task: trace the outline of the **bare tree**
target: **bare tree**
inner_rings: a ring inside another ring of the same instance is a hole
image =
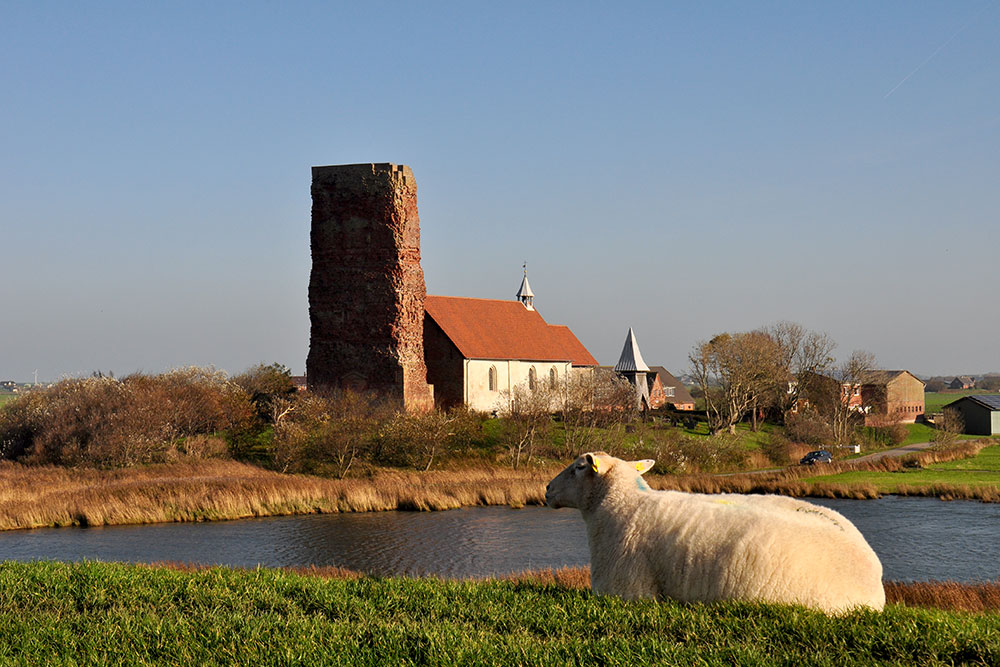
[[[562,455],[567,458],[574,457],[582,452],[598,449],[611,451],[623,440],[625,424],[634,420],[637,412],[634,387],[630,382],[613,372],[598,369],[591,373],[573,375],[566,386],[566,398],[559,412],[564,425],[565,437]]]
[[[547,384],[538,382],[533,390],[525,383],[515,386],[512,390],[501,392],[498,412],[502,420],[501,438],[510,453],[513,467],[518,469],[523,455],[528,462],[532,457],[536,440],[548,434],[552,422],[551,418],[560,396],[549,388]]]
[[[836,441],[840,445],[850,442],[859,423],[863,423],[865,414],[871,407],[867,397],[861,389],[875,368],[875,358],[872,353],[856,349],[836,370],[834,382],[826,382],[826,396],[817,403],[824,407]]]
[[[835,361],[832,353],[837,345],[828,334],[808,330],[798,323],[781,321],[765,329],[778,346],[781,357],[779,373],[775,376],[776,384],[774,388],[773,403],[782,419],[798,403],[800,398],[809,393],[810,385],[829,372]]]
[[[940,418],[937,419],[935,423],[936,430],[932,440],[939,444],[949,444],[957,440],[959,435],[963,433],[965,429],[964,417],[958,409],[952,408],[945,408]]]
[[[775,378],[784,375],[780,345],[767,333],[760,330],[733,334],[725,333],[717,335],[709,341],[698,343],[689,355],[692,371],[705,397],[709,430],[715,435],[727,429],[734,434],[736,425],[749,412],[753,412],[755,427],[757,407],[763,404],[764,398],[775,386]]]

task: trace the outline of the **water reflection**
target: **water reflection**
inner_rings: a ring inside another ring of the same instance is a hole
[[[583,522],[577,511],[531,507],[518,510],[506,508],[474,508],[432,513],[395,512],[287,517],[208,523],[0,532],[0,560],[89,560],[143,562],[169,561],[244,566],[337,566],[380,574],[399,573],[453,577],[481,576],[544,568],[587,565],[589,559]],[[1000,580],[1000,505],[889,496],[876,501],[813,500],[843,513],[860,528],[882,560],[887,580]]]

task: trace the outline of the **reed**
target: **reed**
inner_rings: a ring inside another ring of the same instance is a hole
[[[276,515],[356,511],[415,510],[440,510],[479,505],[509,505],[515,507],[544,502],[544,487],[554,470],[512,470],[504,468],[459,471],[405,472],[380,472],[366,478],[334,480],[298,475],[281,474],[233,461],[212,460],[187,463],[163,464],[119,470],[73,469],[57,467],[30,467],[7,462],[0,464],[0,530],[55,526],[86,526],[231,519]]]
[[[315,513],[400,510],[427,511],[490,505],[543,505],[545,486],[559,467],[512,468],[482,464],[464,469],[421,472],[390,469],[375,470],[369,476],[336,480],[304,475],[283,474],[235,461],[210,459],[116,469],[71,468],[51,466],[30,466],[0,461],[0,530],[55,526],[88,526],[233,519],[264,516]],[[842,483],[807,481],[803,478],[816,472],[800,466],[773,473],[722,476],[705,474],[650,476],[653,488],[706,493],[774,493],[796,497],[875,499],[881,494],[875,484],[866,482]],[[863,470],[885,471],[904,470],[908,465],[937,463],[973,456],[990,441],[964,442],[946,450],[930,451],[906,458],[862,463],[841,462],[823,469],[830,473]],[[1000,502],[1000,490],[992,485],[900,485],[898,494]]]

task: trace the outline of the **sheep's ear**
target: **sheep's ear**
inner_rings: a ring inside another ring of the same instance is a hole
[[[594,473],[600,474],[600,462],[598,458],[594,455],[588,452],[585,456],[587,461]]]
[[[634,461],[630,463],[633,465],[640,475],[643,474],[652,468],[655,464],[655,460],[651,459],[645,459],[647,460]]]

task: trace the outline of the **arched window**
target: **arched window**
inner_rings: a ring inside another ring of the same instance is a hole
[[[497,370],[495,366],[491,366],[488,373],[488,381],[489,391],[497,392]]]
[[[534,391],[537,386],[537,376],[536,369],[533,365],[529,370],[528,377],[528,382],[529,390]]]
[[[555,367],[551,367],[549,374],[549,386],[551,390],[557,390],[557,372]]]

